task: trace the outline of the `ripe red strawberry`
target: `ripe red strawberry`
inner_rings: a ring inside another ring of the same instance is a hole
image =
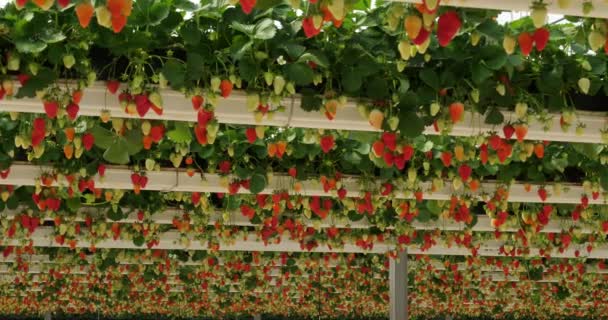
[[[343,188],[340,188],[337,192],[339,199],[343,199],[345,198],[347,194],[347,190]]]
[[[59,107],[59,103],[55,101],[44,101],[43,103],[45,112],[50,119],[52,119],[56,118],[58,113]]]
[[[131,176],[131,180],[133,185],[140,185],[141,177],[138,173],[132,173]]]
[[[79,110],[79,107],[77,103],[73,102],[72,102],[66,107],[66,111],[69,119],[73,121],[77,118]]]
[[[165,130],[164,125],[160,124],[161,125],[154,126],[151,128],[150,133],[150,138],[151,136],[153,142],[158,143],[161,141],[164,135]]]
[[[297,169],[294,167],[292,167],[288,169],[288,173],[292,178],[296,178],[297,174]]]
[[[327,153],[334,147],[335,143],[333,135],[326,135],[322,137],[320,141],[321,148],[325,154],[326,153]]]
[[[457,123],[457,122],[461,121],[463,113],[464,113],[464,106],[462,103],[456,102],[452,103],[449,107],[450,116],[453,123]]]
[[[19,82],[22,86],[25,85],[30,78],[31,77],[27,74],[18,74],[17,77]]]
[[[251,127],[249,128],[247,128],[245,132],[247,139],[250,144],[252,144],[257,140],[257,136],[255,128]]]
[[[105,176],[106,167],[105,164],[99,164],[98,168],[98,172],[99,176],[103,177],[104,176]]]
[[[538,193],[539,197],[543,202],[546,201],[547,197],[547,193],[546,189],[545,189],[541,187],[541,188],[538,189]]]
[[[205,126],[196,125],[194,128],[195,135],[199,144],[204,145],[206,145],[208,142],[207,131]]]
[[[467,181],[471,175],[472,173],[472,168],[466,164],[462,164],[459,168],[458,171],[460,176],[463,181]]]
[[[396,150],[397,142],[396,144],[397,137],[395,133],[391,132],[383,132],[382,135],[382,140],[387,148],[391,151],[395,151]]]
[[[444,47],[448,45],[458,32],[462,24],[462,23],[458,15],[455,11],[448,11],[440,16],[438,22],[437,35],[439,42],[440,46]]]
[[[403,158],[407,161],[411,160],[412,157],[414,153],[414,149],[411,145],[407,144],[408,145],[404,145],[402,149]]]
[[[388,151],[384,153],[384,157],[383,157],[385,162],[388,167],[392,167],[394,163],[394,160],[395,158],[393,153],[389,151]]]
[[[608,234],[608,221],[603,221],[602,224],[602,230],[603,232]]]
[[[422,45],[428,39],[430,35],[430,31],[428,30],[424,27],[422,27],[419,32],[417,37],[416,38],[412,40],[413,44],[418,45]]]
[[[452,157],[452,153],[449,151],[443,151],[441,155],[441,159],[445,167],[449,167],[451,165]]]
[[[141,176],[140,179],[139,186],[140,184],[141,188],[145,188],[147,184],[148,180],[148,177],[146,176]]]
[[[254,7],[256,3],[256,0],[239,0],[240,3],[243,11],[246,14],[250,14]]]
[[[516,137],[519,142],[523,142],[524,139],[527,134],[528,130],[528,126],[525,124],[516,124],[514,127]]]
[[[527,32],[522,32],[518,37],[518,42],[521,49],[522,55],[527,56],[531,53],[534,43],[533,37]]]
[[[0,178],[2,179],[6,179],[8,176],[10,172],[10,168],[4,170],[0,170]]]
[[[511,139],[513,135],[515,132],[515,128],[510,124],[506,124],[503,128],[503,133],[506,139]],[[496,148],[495,149],[496,151]]]
[[[198,205],[198,203],[200,203],[201,196],[200,192],[193,192],[191,195],[191,200],[194,205]]]
[[[71,0],[57,0],[57,2],[60,8],[65,8],[69,5]]]
[[[384,154],[385,145],[383,141],[379,140],[377,141],[375,141],[372,145],[373,152],[376,157],[382,157]]]
[[[93,135],[90,133],[85,133],[82,137],[82,143],[85,149],[85,150],[89,151],[93,146],[95,140]]]
[[[200,95],[196,95],[191,98],[192,105],[194,110],[199,110],[199,109],[202,105],[204,102],[204,98]]]
[[[227,79],[225,79],[221,81],[220,85],[220,89],[222,97],[227,98],[231,94],[233,87],[233,85],[231,81]]]
[[[304,32],[306,37],[309,38],[313,37],[319,34],[321,30],[319,27],[319,29],[315,28],[313,18],[312,16],[308,17],[307,17],[302,20],[302,28]]]
[[[549,31],[545,28],[544,27],[536,30],[532,36],[537,50],[540,52],[542,52],[546,46],[548,42],[550,35]]]
[[[111,94],[115,94],[116,93],[118,89],[120,84],[119,81],[115,80],[109,80],[106,85],[108,90]]]
[[[209,110],[201,109],[199,109],[197,116],[197,121],[199,126],[205,127],[209,121],[213,119],[214,117],[214,112]]]
[[[153,105],[152,104],[149,100],[147,95],[145,94],[137,94],[139,95],[135,95],[134,99],[136,106],[137,111],[139,115],[143,118],[147,113],[151,107]]]
[[[597,200],[599,197],[600,193],[596,191],[592,192],[592,198],[593,200]]]

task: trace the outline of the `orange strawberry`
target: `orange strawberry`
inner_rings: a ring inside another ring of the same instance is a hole
[[[419,34],[422,27],[422,19],[417,15],[408,15],[405,19],[404,23],[404,27],[409,38],[412,40],[417,38]]]
[[[127,17],[123,15],[118,15],[114,16],[114,14],[111,19],[113,30],[116,33],[118,33],[123,29],[127,22]]]
[[[83,92],[80,90],[76,90],[72,92],[72,100],[75,104],[79,104],[80,103],[83,96]]]
[[[536,156],[540,159],[542,159],[544,156],[544,145],[541,143],[539,143],[534,146],[534,152]]]
[[[534,45],[534,40],[532,36],[532,35],[527,32],[522,32],[518,37],[518,42],[521,49],[521,51],[524,56],[528,56],[531,52]]]
[[[220,85],[220,89],[222,97],[226,98],[231,94],[233,87],[232,81],[225,79],[221,81]]]
[[[276,143],[277,151],[276,153],[278,158],[282,158],[286,150],[287,143],[284,141],[280,141]]]
[[[152,145],[153,140],[151,136],[149,135],[147,135],[143,137],[143,146],[145,150],[150,150]]]
[[[71,142],[74,140],[75,134],[75,130],[73,127],[69,127],[64,129],[64,132],[66,136],[66,140],[69,142]]]
[[[80,24],[83,28],[87,28],[93,16],[94,12],[94,8],[90,1],[86,1],[88,2],[82,2],[78,4],[75,8],[75,11]]]
[[[72,144],[71,143],[69,144],[64,145],[63,149],[66,159],[71,159],[73,156],[74,152],[74,148]]]
[[[528,130],[528,126],[525,124],[516,124],[515,126],[514,124],[515,134],[519,142],[523,142],[524,139],[527,134]]]
[[[277,153],[277,145],[273,143],[269,143],[267,147],[267,151],[270,158],[274,157]]]
[[[456,103],[452,103],[449,107],[450,116],[453,123],[457,123],[457,122],[461,121],[463,113],[464,113],[464,106],[463,104],[459,102],[454,102]]]

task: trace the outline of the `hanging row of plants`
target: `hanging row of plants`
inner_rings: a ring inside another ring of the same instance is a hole
[[[501,24],[495,17],[501,12],[438,6],[440,1],[424,1],[420,5],[346,0],[285,1],[273,0],[233,1],[131,0],[17,0],[0,10],[0,106],[21,102],[39,104],[35,109],[0,113],[0,246],[8,266],[0,284],[0,314],[35,314],[52,311],[74,314],[101,313],[107,315],[150,314],[221,317],[264,313],[284,316],[377,317],[388,314],[388,264],[395,252],[406,248],[426,252],[436,247],[467,248],[468,258],[416,256],[410,271],[410,314],[417,318],[449,313],[465,316],[498,315],[545,318],[604,315],[607,310],[603,299],[605,259],[586,258],[607,246],[608,211],[601,202],[608,190],[608,152],[603,145],[530,140],[527,128],[537,122],[549,130],[554,117],[559,117],[561,130],[584,136],[587,125],[576,116],[583,110],[598,111],[608,92],[606,65],[608,23],[604,19],[569,17],[548,24],[545,3],[535,1],[531,16]],[[347,104],[355,102],[362,119],[379,133],[266,126],[274,116],[289,115],[292,98],[305,111],[326,116],[328,124],[340,118]],[[149,188],[149,175],[157,171],[177,168],[202,182],[207,175],[218,174],[223,193],[163,192]],[[222,247],[243,239],[271,244],[297,240],[303,253],[222,252]],[[221,124],[215,113],[239,96],[257,125]],[[468,111],[497,131],[466,137],[450,137],[452,127],[463,124]],[[132,186],[126,190],[99,187],[116,166],[129,169]],[[177,108],[168,97],[177,95],[193,107],[190,121],[155,120]],[[27,163],[41,174],[28,185],[11,185],[15,166]],[[389,254],[312,253],[323,246],[338,250],[351,243],[363,253],[385,245]],[[80,104],[99,88],[105,92],[95,116],[81,114]],[[509,188],[520,183],[537,203],[510,203]],[[499,258],[480,257],[479,249],[496,239],[500,243]],[[177,234],[176,245],[184,250],[160,251],[159,242],[168,233]],[[583,187],[574,204],[556,204],[573,186]],[[491,281],[484,268],[494,269],[521,282]],[[483,214],[489,216],[494,232],[472,231]],[[103,243],[133,243],[140,250],[104,249]],[[303,196],[309,185],[319,185],[326,194],[320,196]],[[428,195],[446,191],[453,194],[448,201],[428,200]],[[34,263],[37,254],[51,257],[55,263]],[[344,187],[352,176],[358,177],[358,190]],[[440,223],[460,224],[460,231],[437,227]],[[49,231],[49,248],[35,239]],[[269,194],[264,190],[278,181],[288,181]],[[555,221],[562,232],[544,232]],[[441,135],[420,135],[429,126]],[[172,212],[170,222],[157,219],[167,211]],[[608,128],[601,128],[602,143],[608,141]],[[125,113],[108,111],[118,102]],[[563,252],[575,255],[569,259],[554,258]],[[487,182],[496,183],[491,190],[482,187]],[[191,250],[200,244],[209,250]]]

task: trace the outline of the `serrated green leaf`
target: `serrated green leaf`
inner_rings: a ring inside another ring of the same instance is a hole
[[[288,80],[293,81],[297,85],[305,86],[313,82],[314,74],[312,70],[308,65],[302,63],[293,63],[285,66],[285,74]]]
[[[124,165],[129,163],[130,157],[129,158],[128,144],[125,138],[121,137],[117,137],[114,141],[106,150],[103,155],[103,158],[110,163],[115,164],[120,164]]]
[[[257,194],[263,191],[265,188],[267,184],[267,180],[265,175],[260,174],[256,173],[251,176],[250,183],[250,190],[253,194]]]
[[[424,68],[419,74],[421,80],[427,85],[436,90],[439,90],[440,85],[439,78],[437,74],[434,70],[429,68]]]
[[[272,39],[276,34],[277,30],[275,25],[274,24],[273,20],[266,18],[257,23],[254,29],[254,33],[253,36],[255,39],[266,40]]]
[[[190,143],[192,140],[192,136],[190,128],[184,123],[176,122],[175,127],[173,130],[171,130],[167,133],[167,137],[176,143]]]
[[[420,135],[424,131],[425,127],[423,120],[419,117],[417,113],[415,112],[404,110],[400,110],[399,117],[399,129],[401,134],[407,137],[414,138]]]
[[[143,148],[143,136],[140,130],[129,130],[124,136],[126,140],[128,148],[129,155],[135,155],[140,152]]]
[[[348,70],[342,74],[342,83],[343,89],[347,92],[355,92],[359,90],[361,88],[362,84],[362,80],[359,73],[353,69]]]
[[[94,126],[90,131],[90,132],[94,137],[94,144],[98,147],[105,150],[109,148],[114,142],[116,135],[112,132],[100,126]]]
[[[150,8],[147,16],[148,20],[148,24],[153,26],[158,25],[165,19],[169,16],[171,6],[165,2],[155,2]]]
[[[493,108],[489,108],[488,112],[486,113],[485,122],[487,124],[495,125],[499,125],[503,123],[504,121],[504,115],[497,109],[499,108],[491,107]]]
[[[36,40],[31,39],[27,40],[19,40],[15,41],[15,46],[19,52],[26,53],[39,53],[43,51],[47,47],[47,43],[41,40]]]
[[[161,72],[162,72],[164,76],[169,82],[173,88],[178,88],[182,86],[184,82],[186,69],[183,63],[179,62],[176,60],[168,60],[164,65]]]
[[[492,76],[492,72],[485,66],[481,63],[474,63],[472,67],[472,79],[475,84],[481,84]]]

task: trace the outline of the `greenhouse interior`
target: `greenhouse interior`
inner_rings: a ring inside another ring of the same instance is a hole
[[[279,320],[330,319],[361,320],[608,319],[608,0],[0,0],[0,306],[0,320],[48,319],[229,319]]]

